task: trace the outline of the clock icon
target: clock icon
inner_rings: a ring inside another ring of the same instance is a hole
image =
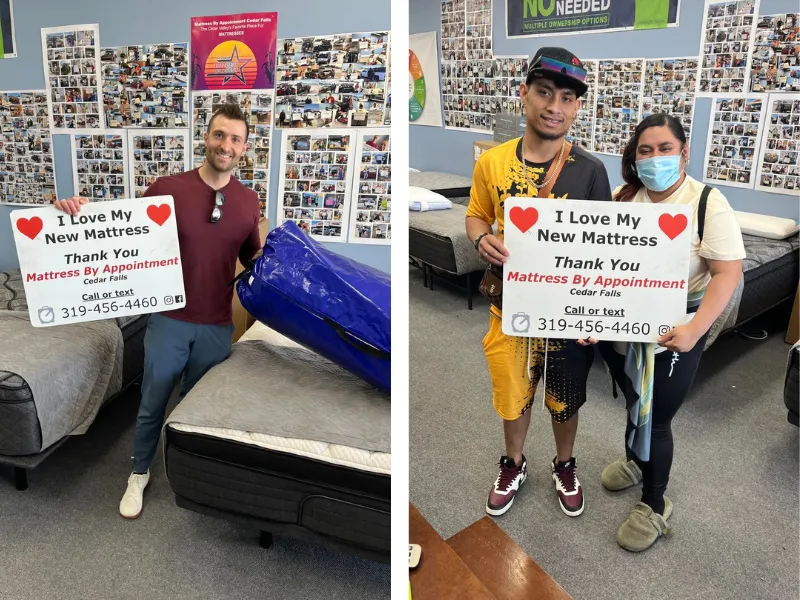
[[[49,306],[42,306],[38,311],[38,317],[41,324],[50,324],[54,322],[55,316],[54,309]]]

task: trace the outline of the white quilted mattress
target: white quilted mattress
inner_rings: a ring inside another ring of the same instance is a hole
[[[231,429],[193,426],[173,421],[169,426],[177,431],[206,435],[280,452],[287,453],[363,471],[391,475],[391,453],[377,452],[341,445],[303,439],[281,437]],[[265,340],[276,346],[298,347],[296,343],[259,322],[252,325],[238,341],[255,340]]]

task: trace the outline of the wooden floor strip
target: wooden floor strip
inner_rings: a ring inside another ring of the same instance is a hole
[[[515,542],[489,517],[484,517],[447,540],[447,543],[497,600],[572,600],[571,596],[554,580]]]
[[[438,534],[413,505],[410,505],[409,522],[409,542],[420,545],[422,549],[421,561],[418,567],[410,573],[410,577],[413,600],[495,600],[495,598],[480,580],[473,574],[456,553]]]

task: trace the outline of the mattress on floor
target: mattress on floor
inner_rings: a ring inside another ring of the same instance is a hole
[[[752,318],[785,300],[794,296],[797,286],[800,263],[800,237],[796,234],[787,239],[777,240],[743,234],[744,243],[747,255],[743,262],[743,271],[744,287],[736,321],[740,323]]]
[[[289,526],[375,552],[390,551],[390,398],[325,359],[300,346],[258,322],[233,346],[231,356],[208,373],[166,419],[164,431],[165,462],[169,483],[177,497],[228,515],[249,518],[263,524],[262,529],[269,531],[272,523],[282,532]]]
[[[34,400],[33,393],[28,382],[16,373],[5,370],[0,363],[0,455],[17,456],[35,454],[41,450],[43,441],[41,425]],[[123,363],[122,386],[137,376],[141,369],[142,355],[140,351],[127,352],[127,343],[132,340],[132,346],[140,347],[148,317],[145,314],[117,319],[126,347]],[[5,272],[0,272],[0,310],[27,312],[28,309],[20,270]]]

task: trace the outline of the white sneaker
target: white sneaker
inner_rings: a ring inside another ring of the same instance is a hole
[[[150,475],[149,470],[144,474],[140,474],[132,473],[128,480],[128,485],[125,493],[122,498],[119,509],[121,516],[130,519],[135,519],[139,517],[143,509],[143,493],[149,482]]]

